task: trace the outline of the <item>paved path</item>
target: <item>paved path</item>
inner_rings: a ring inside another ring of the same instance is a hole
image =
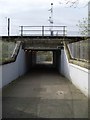
[[[88,116],[88,99],[74,86],[65,78],[64,77],[59,75],[58,73],[50,71],[51,72],[43,71],[33,71],[33,72],[22,77],[16,80],[3,89],[3,118],[87,118]]]

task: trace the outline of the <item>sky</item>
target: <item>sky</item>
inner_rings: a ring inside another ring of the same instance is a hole
[[[75,26],[77,25],[79,20],[82,20],[82,18],[88,17],[88,8],[87,4],[89,0],[79,0],[79,3],[78,1],[76,6],[69,7],[71,6],[71,4],[70,2],[67,6],[66,4],[68,0],[34,0],[0,0],[0,35],[7,35],[7,18],[10,18],[11,23],[9,24],[11,25],[10,30],[10,35],[20,35],[19,26],[23,26],[25,25],[30,26],[39,25],[43,26],[47,25],[49,26],[50,24],[48,20],[50,15],[50,11],[47,11],[50,9],[51,5],[52,2],[53,4],[53,17],[54,25],[60,26],[65,25],[63,26],[67,26],[67,33],[72,35],[77,34],[78,28]],[[70,1],[74,1],[76,0],[72,0]]]

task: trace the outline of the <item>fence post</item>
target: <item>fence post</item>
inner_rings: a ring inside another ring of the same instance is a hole
[[[21,36],[23,36],[23,26],[21,26]]]
[[[42,36],[44,36],[44,26],[42,26]]]

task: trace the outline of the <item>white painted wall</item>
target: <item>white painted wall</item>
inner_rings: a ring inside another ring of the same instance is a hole
[[[2,82],[2,86],[0,84],[0,87],[3,87],[6,85],[20,76],[26,73],[26,64],[25,53],[23,49],[21,48],[20,48],[16,61],[11,63],[0,66],[0,69],[2,69],[0,72],[0,74],[2,74],[2,80],[1,78],[0,82]],[[2,70],[2,73],[1,72]]]
[[[67,78],[79,89],[80,89],[87,97],[89,93],[88,92],[88,80],[90,77],[90,70],[87,69],[74,64],[69,63],[67,57],[65,50],[65,49],[61,51],[61,74],[62,74]]]
[[[66,78],[70,79],[70,70],[67,57],[65,50],[61,50],[61,72],[60,70],[61,74],[63,74]]]

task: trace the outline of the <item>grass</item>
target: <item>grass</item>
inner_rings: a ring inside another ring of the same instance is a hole
[[[0,41],[0,63],[1,63],[11,58],[11,56],[15,47],[15,42],[11,42],[5,41],[6,42]]]

